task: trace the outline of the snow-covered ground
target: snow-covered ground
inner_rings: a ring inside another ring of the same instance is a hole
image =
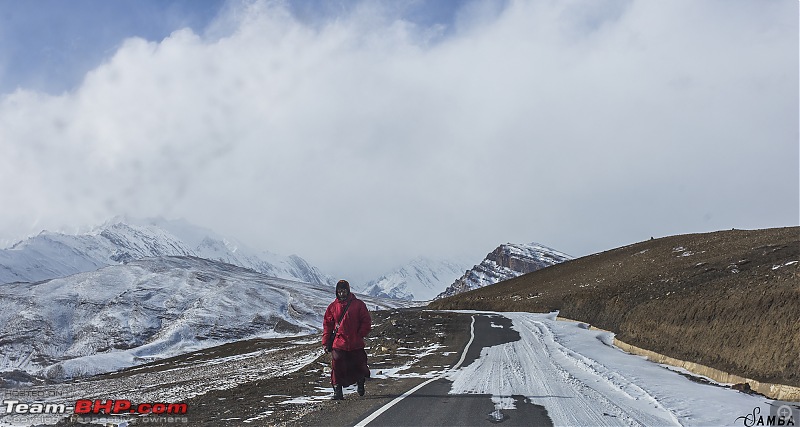
[[[275,278],[233,265],[199,258],[181,257],[161,257],[144,259],[41,283],[14,283],[0,286],[0,371],[23,370],[32,375],[57,380],[82,377],[113,371],[226,343],[255,337],[274,338],[318,332],[326,308],[334,298],[333,289],[327,285],[306,283]],[[411,305],[403,301],[363,297],[371,310]]]
[[[462,367],[461,361],[453,370],[439,365],[427,373],[412,369],[413,362],[373,372],[373,379],[421,377],[432,381],[443,377],[453,382],[450,394],[490,394],[499,412],[520,404],[512,396],[525,396],[531,403],[544,406],[555,425],[606,426],[748,426],[768,424],[768,415],[775,414],[782,403],[758,396],[743,394],[728,388],[691,381],[673,369],[624,352],[612,345],[613,337],[611,333],[586,329],[585,324],[555,320],[556,314],[506,313],[490,313],[509,317],[521,340],[482,349],[479,359]],[[212,352],[156,369],[137,368],[121,376],[27,388],[20,391],[0,390],[4,399],[17,396],[11,392],[37,397],[37,401],[63,403],[83,399],[127,398],[136,401],[180,401],[215,390],[224,390],[252,381],[272,378],[296,371],[313,362],[321,352],[315,336],[296,338],[276,347],[255,348],[238,355],[213,356]],[[58,416],[18,416],[6,414],[0,406],[0,426],[26,426],[43,419],[58,421]],[[283,404],[330,400],[330,387],[316,389],[314,395],[298,396],[281,395]],[[423,348],[405,349],[417,356],[417,361],[426,354],[443,351],[438,344]],[[797,403],[792,403],[793,425],[798,425],[800,411]],[[269,418],[271,412],[267,409],[259,418]],[[349,387],[345,393],[355,393],[355,387]],[[498,328],[503,326],[494,322],[492,326]]]
[[[213,390],[229,390],[246,383],[282,376],[296,371],[313,362],[322,351],[317,344],[317,335],[311,337],[301,337],[283,344],[258,346],[252,351],[236,355],[212,356],[218,349],[204,350],[180,361],[159,366],[149,365],[143,368],[135,368],[122,375],[63,383],[13,389],[0,389],[0,401],[17,400],[23,403],[42,403],[65,404],[69,407],[65,414],[49,413],[7,413],[6,406],[0,406],[0,427],[18,427],[36,425],[54,425],[62,418],[70,415],[75,401],[79,399],[99,400],[118,399],[128,399],[137,403],[148,402],[181,402]],[[123,416],[96,419],[91,422],[97,423],[111,422],[120,423],[137,417]]]
[[[512,395],[525,395],[532,403],[544,406],[555,425],[611,426],[620,425],[642,425],[649,426],[674,425],[697,426],[754,425],[739,417],[749,416],[752,421],[754,410],[767,423],[767,416],[782,404],[763,397],[744,394],[728,388],[694,382],[665,366],[650,362],[645,358],[626,353],[611,345],[613,338],[611,333],[587,329],[582,324],[555,320],[555,314],[499,313],[513,320],[513,328],[521,335],[521,340],[483,349],[478,361],[446,375],[453,383],[451,394],[468,393],[491,394],[497,409],[512,409]],[[794,424],[798,424],[796,408]]]

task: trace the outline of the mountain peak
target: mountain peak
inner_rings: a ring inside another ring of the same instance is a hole
[[[526,244],[506,243],[499,246],[487,255],[483,261],[466,272],[462,277],[458,279],[443,292],[436,296],[436,300],[442,298],[493,284],[544,268],[562,262],[573,259],[571,256],[538,243],[534,242]]]
[[[251,269],[273,277],[329,285],[333,285],[333,279],[325,275],[298,256],[285,257],[266,252],[257,252],[232,239],[221,236],[210,230],[196,226],[184,220],[166,220],[162,218],[139,219],[117,216],[86,233],[74,235],[44,231],[5,250],[0,250],[0,283],[21,282],[34,282],[67,276],[78,273],[93,271],[105,266],[118,264],[149,257],[176,256],[194,256],[223,262]]]
[[[468,264],[459,260],[436,259],[423,256],[418,256],[406,264],[379,278],[369,282],[362,287],[365,293],[372,296],[406,300],[429,301],[440,293],[449,282],[468,268]]]

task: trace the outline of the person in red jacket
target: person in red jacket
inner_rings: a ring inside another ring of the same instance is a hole
[[[371,330],[371,318],[365,303],[351,293],[349,283],[345,280],[340,280],[336,286],[336,299],[328,307],[323,318],[323,334],[322,341],[326,352],[330,352],[332,356],[332,362],[331,383],[334,389],[334,400],[343,400],[342,388],[354,384],[358,385],[357,390],[360,396],[365,395],[365,380],[370,376],[364,339]]]

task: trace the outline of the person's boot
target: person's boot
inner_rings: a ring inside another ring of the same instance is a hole
[[[364,396],[365,392],[365,379],[362,378],[362,379],[358,381],[357,386],[357,393],[358,391],[359,396]]]
[[[343,394],[343,390],[341,385],[334,385],[334,393],[333,400],[342,400],[344,399]]]

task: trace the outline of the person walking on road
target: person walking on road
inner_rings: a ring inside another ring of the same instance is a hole
[[[334,389],[334,400],[343,400],[343,388],[356,383],[359,396],[365,395],[365,380],[370,376],[364,339],[371,330],[371,318],[365,303],[351,293],[349,283],[345,280],[340,280],[336,286],[336,298],[328,307],[323,318],[323,333],[322,342],[326,352],[330,352],[332,356],[332,362],[331,383]]]

